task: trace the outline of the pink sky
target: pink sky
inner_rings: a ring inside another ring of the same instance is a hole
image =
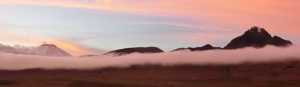
[[[283,32],[289,34],[299,34],[300,32],[298,28],[300,17],[299,18],[300,11],[298,10],[300,7],[298,4],[300,1],[294,0],[285,1],[279,0],[250,0],[252,1],[244,0],[226,0],[222,1],[216,0],[171,0],[173,1],[167,0],[96,0],[93,2],[89,2],[89,0],[74,1],[70,0],[39,0],[41,1],[33,0],[12,1],[10,0],[2,0],[0,3],[9,5],[13,4],[30,5],[53,6],[57,6],[75,8],[79,8],[92,9],[114,11],[121,12],[129,14],[139,14],[150,15],[167,16],[184,17],[196,19],[201,20],[207,20],[210,22],[214,22],[226,25],[233,25],[247,28],[254,25],[260,26],[261,25],[268,29],[272,32]]]
[[[35,6],[39,6],[62,7],[74,9],[74,8],[85,9],[93,11],[102,11],[115,12],[122,15],[132,15],[155,16],[162,17],[179,18],[183,18],[189,20],[195,20],[207,23],[204,25],[198,25],[175,21],[173,22],[162,22],[136,21],[128,21],[125,23],[130,24],[152,25],[154,26],[158,24],[166,25],[170,25],[180,27],[184,27],[188,29],[195,29],[202,30],[208,27],[215,31],[225,31],[230,32],[225,34],[212,33],[204,34],[190,34],[182,33],[181,37],[193,42],[207,43],[212,42],[219,39],[229,38],[233,38],[240,35],[233,31],[244,31],[249,28],[253,26],[257,26],[265,28],[269,33],[274,34],[295,36],[299,37],[300,31],[299,27],[300,23],[300,9],[299,0],[290,0],[286,1],[280,0],[215,0],[22,0],[18,1],[14,0],[1,0],[0,5],[14,6],[16,5]],[[63,49],[70,50],[74,50],[74,47],[69,47],[61,45],[61,47],[66,47]],[[208,40],[202,37],[208,37],[211,39]],[[79,49],[75,50],[79,52]],[[87,50],[83,52],[88,52]]]

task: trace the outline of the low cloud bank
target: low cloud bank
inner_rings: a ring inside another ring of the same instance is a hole
[[[17,70],[33,68],[54,69],[95,69],[109,67],[129,67],[130,65],[145,64],[157,64],[166,65],[189,64],[201,65],[212,64],[237,64],[247,62],[251,62],[256,63],[261,62],[280,61],[284,61],[294,59],[300,60],[300,44],[296,44],[285,48],[270,46],[260,49],[251,48],[247,48],[235,50],[214,50],[193,52],[187,51],[168,52],[164,53],[150,54],[141,54],[137,53],[119,57],[103,56],[85,57],[81,58],[77,57],[51,57],[43,56],[27,55],[7,53],[0,53],[0,69],[9,70]]]

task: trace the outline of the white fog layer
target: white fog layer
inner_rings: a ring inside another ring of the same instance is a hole
[[[240,49],[234,50],[219,50],[199,51],[195,52],[185,51],[167,52],[163,53],[149,54],[141,54],[137,53],[131,54],[124,56],[115,57],[107,56],[81,57],[53,57],[32,55],[28,55],[8,53],[3,53],[5,52],[0,53],[0,69],[9,70],[17,70],[33,68],[54,69],[95,69],[109,67],[127,67],[131,65],[142,64],[158,64],[165,65],[188,64],[194,64],[198,65],[213,64],[237,64],[247,62],[251,62],[255,63],[259,62],[280,61],[284,61],[292,59],[296,59],[300,60],[300,44],[296,44],[285,48],[271,46],[267,46],[261,49],[249,48]]]

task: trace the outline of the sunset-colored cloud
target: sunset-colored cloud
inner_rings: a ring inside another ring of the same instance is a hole
[[[204,27],[199,25],[195,25],[184,23],[169,22],[144,22],[138,21],[134,21],[132,22],[125,22],[128,24],[136,24],[151,25],[168,25],[172,26],[183,27],[187,29],[204,29]]]
[[[270,34],[280,36],[283,38],[294,41],[300,36],[299,22],[300,18],[297,14],[300,14],[299,6],[300,1],[294,0],[285,1],[279,0],[252,0],[250,1],[244,0],[168,0],[0,0],[0,6],[8,7],[6,9],[18,12],[23,15],[24,11],[29,13],[23,17],[19,15],[10,16],[11,14],[4,15],[0,22],[2,19],[12,23],[10,27],[18,28],[17,30],[27,29],[26,27],[17,25],[28,25],[27,22],[33,20],[31,30],[26,33],[13,31],[13,32],[0,35],[1,40],[5,42],[13,42],[13,40],[36,46],[41,44],[44,42],[56,44],[63,49],[66,50],[74,55],[85,54],[92,54],[95,52],[78,44],[79,43],[72,42],[72,38],[81,37],[85,39],[80,42],[93,46],[108,49],[114,49],[130,46],[123,43],[127,42],[131,42],[133,37],[138,37],[142,38],[141,41],[135,40],[135,43],[148,44],[144,42],[150,38],[155,38],[155,43],[160,42],[158,39],[162,37],[170,37],[175,41],[181,42],[186,41],[197,44],[206,44],[216,42],[221,45],[227,45],[226,41],[221,43],[217,41],[224,40],[229,41],[233,38],[241,34],[245,31],[253,26],[257,26],[265,28]],[[55,38],[38,37],[38,35],[27,34],[36,29],[42,28],[39,26],[43,26],[43,32],[48,31],[54,32],[62,30],[61,34],[67,32],[74,30],[77,32],[63,35],[48,34],[48,37],[59,37]],[[17,17],[29,19],[20,21]],[[41,7],[40,11],[35,11],[37,7]],[[15,9],[14,6],[17,8],[29,7],[24,9]],[[38,25],[42,21],[43,21],[44,25]],[[86,40],[86,38],[94,38],[96,39]],[[133,34],[140,34],[135,36],[129,36]],[[48,20],[38,20],[37,19],[42,19],[44,18]],[[6,39],[7,34],[11,35]],[[10,25],[4,25],[4,27],[8,27]],[[56,31],[51,30],[56,28]],[[154,37],[160,35],[160,37]]]
[[[98,55],[102,53],[102,52],[97,51],[97,52],[87,49],[86,49],[75,44],[70,42],[59,40],[51,40],[47,42],[53,44],[54,44],[60,48],[63,49],[68,52],[72,55],[75,56],[90,55]]]
[[[84,0],[79,1],[77,0],[31,0],[1,0],[0,4],[11,5],[28,5],[51,6],[56,6],[72,8],[80,8],[101,10],[112,11],[120,12],[128,14],[132,14],[153,15],[157,16],[178,17],[193,19],[195,19],[207,22],[212,24],[208,26],[228,26],[228,25],[243,29],[244,30],[254,25],[263,27],[267,29],[272,32],[287,34],[293,34],[295,35],[300,33],[299,26],[298,28],[300,17],[297,15],[300,14],[299,10],[300,6],[298,4],[300,1],[290,0],[291,1],[273,0],[253,0],[249,1],[245,0],[227,0],[223,1],[215,0],[155,0],[94,0],[96,1]]]

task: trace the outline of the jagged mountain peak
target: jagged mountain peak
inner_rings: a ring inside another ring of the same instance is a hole
[[[256,27],[258,26],[253,26],[242,35],[233,39],[228,45],[223,48],[228,49],[234,49],[246,47],[263,47],[267,45],[284,46],[286,46],[292,44],[290,41],[286,40],[283,39],[278,36],[276,36],[272,37],[264,28]]]
[[[267,32],[264,28],[256,27],[258,26],[254,26],[252,27],[247,31],[250,32],[257,32],[255,33]]]
[[[243,36],[251,37],[249,38],[253,40],[254,39],[270,39],[273,37],[268,33],[270,32],[267,32],[264,28],[256,27],[258,26],[254,26],[252,27],[243,34]]]

